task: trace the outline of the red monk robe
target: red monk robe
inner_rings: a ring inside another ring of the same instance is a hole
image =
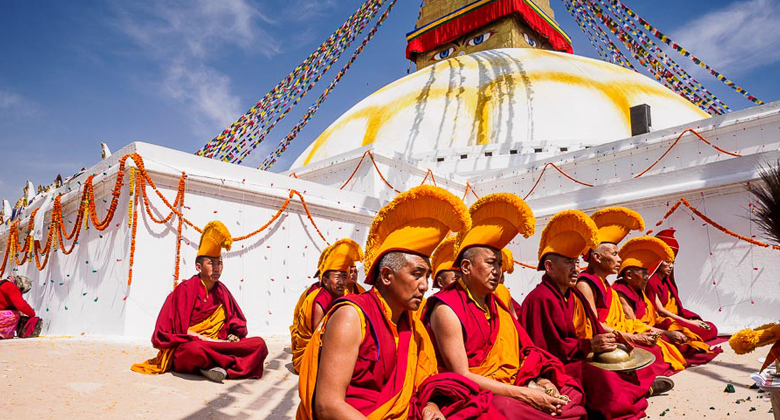
[[[689,329],[671,318],[662,317],[656,312],[654,307],[649,299],[643,291],[636,291],[624,280],[618,280],[612,287],[627,301],[634,311],[635,318],[652,327],[670,331],[679,331],[685,334],[689,341],[683,344],[679,344],[675,345],[680,351],[685,358],[688,365],[699,365],[708,363],[724,350],[719,347],[712,349],[703,341],[701,337]],[[667,342],[666,337],[663,337]]]
[[[599,322],[619,331],[630,334],[644,331],[640,327],[640,322],[627,321],[616,291],[589,268],[580,274],[579,281],[585,281],[596,289],[594,296],[597,310],[597,317]],[[653,353],[656,357],[656,361],[648,368],[640,370],[639,375],[667,376],[671,375],[685,368],[685,359],[676,349],[664,342],[659,341],[653,346],[635,345]]]
[[[313,419],[314,399],[322,340],[330,315],[344,305],[352,306],[359,314],[363,328],[362,341],[345,398],[346,402],[370,419],[421,419],[422,409],[429,399],[418,400],[418,396],[437,395],[436,402],[447,419],[494,419],[489,407],[491,394],[487,392],[480,392],[478,386],[462,376],[445,376],[437,375],[434,349],[426,331],[419,319],[408,312],[400,317],[397,327],[390,319],[388,306],[374,288],[366,293],[349,295],[336,301],[331,310],[322,321],[322,327],[315,332],[304,354],[300,369],[299,392],[301,400],[296,416],[298,420]],[[459,396],[448,402],[447,395]]]
[[[600,324],[585,299],[576,288],[572,287],[563,296],[549,277],[545,273],[541,283],[524,299],[519,316],[520,324],[528,333],[535,345],[549,352],[563,362],[567,373],[581,381],[585,395],[586,405],[589,409],[601,412],[608,419],[638,419],[644,417],[648,403],[646,399],[655,375],[642,372],[624,373],[602,370],[583,361],[591,351],[591,339],[593,335],[602,333]]]
[[[655,302],[657,297],[660,301],[661,305],[667,310],[686,319],[693,320],[703,320],[698,314],[684,308],[678,294],[678,290],[674,276],[673,270],[670,275],[663,279],[657,272],[651,276],[646,287],[645,291],[651,302]],[[684,326],[699,336],[703,341],[708,342],[718,338],[718,332],[717,328],[713,323],[705,321],[710,326],[710,330],[697,326],[686,323]]]
[[[168,296],[159,314],[152,338],[152,345],[161,351],[157,358],[142,364],[133,365],[132,370],[143,373],[162,373],[168,370],[184,373],[193,373],[218,366],[226,370],[228,378],[261,378],[263,374],[263,363],[268,354],[267,346],[262,338],[256,337],[247,338],[246,318],[230,292],[221,282],[216,282],[211,292],[207,291],[197,274],[175,288]],[[188,329],[216,316],[218,311],[224,311],[224,323],[217,332],[217,339],[225,341],[230,333],[240,338],[239,342],[214,342],[204,341],[187,334]]]
[[[424,321],[430,330],[430,314],[436,304],[444,304],[451,308],[461,322],[464,341],[470,372],[502,382],[519,386],[527,386],[531,380],[542,377],[551,381],[558,389],[561,395],[567,395],[570,399],[569,404],[563,407],[562,415],[555,417],[538,410],[523,402],[506,396],[494,395],[492,404],[506,419],[517,419],[584,418],[586,414],[583,404],[583,397],[581,388],[577,381],[565,372],[563,364],[557,359],[545,351],[535,346],[526,332],[512,315],[507,305],[493,293],[488,295],[488,312],[483,311],[471,297],[460,279],[437,294],[430,297],[424,316]],[[439,366],[444,366],[440,359]]]

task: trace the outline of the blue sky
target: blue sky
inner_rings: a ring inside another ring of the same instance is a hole
[[[27,178],[37,184],[50,184],[58,173],[67,176],[100,160],[100,141],[115,151],[133,141],[144,141],[192,153],[240,116],[340,25],[361,4],[362,0],[152,0],[8,1],[0,5],[0,197],[15,203]],[[780,47],[780,0],[625,0],[626,4],[699,57],[765,101],[780,100]],[[368,94],[405,75],[409,65],[404,57],[405,33],[414,27],[420,0],[400,0],[382,28],[315,117],[273,169],[284,171],[303,149],[336,118]],[[272,147],[283,137],[334,75],[334,69],[244,163],[255,167]],[[593,57],[597,56],[559,0],[551,0],[558,21],[573,38],[575,54]],[[743,109],[753,105],[700,70],[694,75],[734,109]]]

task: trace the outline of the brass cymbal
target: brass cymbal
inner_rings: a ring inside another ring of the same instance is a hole
[[[629,353],[624,345],[618,343],[618,349],[609,352],[597,354],[590,353],[586,359],[586,362],[602,369],[613,371],[631,371],[643,368],[653,363],[656,359],[654,354],[642,348],[636,347]]]

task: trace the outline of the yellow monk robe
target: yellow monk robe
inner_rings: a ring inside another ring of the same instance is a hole
[[[338,308],[345,305],[351,306],[360,315],[361,329],[361,352],[369,347],[379,348],[380,354],[360,354],[353,369],[353,377],[371,384],[381,384],[381,389],[372,389],[354,380],[347,389],[346,401],[369,419],[406,419],[412,397],[422,383],[437,372],[435,351],[426,330],[419,318],[408,312],[403,315],[397,327],[392,321],[389,308],[381,295],[372,290],[368,293],[349,296],[338,301],[313,335],[302,358],[299,383],[299,394],[302,399],[295,418],[299,420],[309,420],[313,418],[313,401],[323,337],[331,314]],[[377,361],[396,360],[392,371],[382,372],[385,364]]]
[[[323,313],[327,313],[331,305],[333,300],[329,292],[325,288],[321,288],[316,291],[309,294],[303,301],[298,311],[293,324],[290,328],[291,332],[291,345],[293,366],[296,372],[299,372],[302,356],[317,326],[318,325],[314,325],[314,311],[316,304],[322,308]]]
[[[159,350],[158,354],[155,358],[150,359],[143,363],[135,364],[131,367],[133,371],[146,374],[161,374],[170,370],[173,359],[172,357],[177,347],[170,347],[168,348]],[[224,307],[221,303],[216,310],[207,318],[195,325],[189,327],[189,329],[196,333],[211,339],[216,339],[225,322],[226,318]]]

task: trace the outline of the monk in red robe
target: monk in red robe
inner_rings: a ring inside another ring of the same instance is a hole
[[[346,287],[349,280],[349,271],[356,261],[363,258],[363,253],[361,247],[350,239],[342,239],[327,248],[321,257],[318,271],[321,275],[320,287],[306,296],[296,311],[296,315],[290,328],[291,334],[291,345],[293,368],[298,373],[305,349],[315,330],[320,323],[331,306],[334,300],[347,294]]]
[[[705,321],[697,314],[683,307],[674,274],[674,262],[670,263],[662,262],[656,272],[652,275],[646,288],[645,292],[659,314],[661,316],[673,319],[699,336],[706,342],[716,340],[718,336],[718,328],[711,322]],[[679,251],[679,244],[674,235],[675,229],[665,229],[655,235],[671,247],[676,259]]]
[[[211,381],[220,382],[226,378],[260,378],[263,374],[263,363],[269,352],[265,343],[261,337],[247,337],[246,318],[230,292],[220,280],[223,264],[220,248],[229,249],[232,242],[230,234],[221,222],[213,221],[204,228],[195,265],[198,274],[178,285],[167,298],[159,314],[152,338],[152,344],[159,352],[156,358],[131,366],[133,371],[148,374],[160,374],[171,370],[182,373],[200,373]]]
[[[433,273],[432,277],[433,281],[433,287],[439,290],[443,289],[455,282],[460,278],[460,273],[459,268],[453,266],[455,258],[455,243],[457,236],[453,235],[444,239],[434,251],[431,257],[431,265]]]
[[[591,412],[598,412],[607,419],[636,419],[644,417],[647,404],[646,396],[651,392],[665,391],[663,382],[655,382],[652,375],[638,375],[634,372],[617,372],[601,369],[584,362],[590,352],[600,353],[616,349],[615,332],[606,333],[585,299],[575,286],[579,275],[579,257],[586,247],[593,247],[597,238],[597,229],[588,216],[581,212],[569,210],[559,213],[552,217],[545,228],[540,246],[540,267],[545,273],[540,284],[527,296],[522,305],[519,316],[520,322],[536,345],[552,354],[564,363],[567,372],[582,383],[585,394],[586,405]]]
[[[622,261],[619,255],[617,245],[633,230],[644,230],[644,222],[641,215],[625,207],[608,207],[594,213],[591,218],[597,226],[599,245],[587,251],[585,255],[589,267],[581,273],[576,286],[598,318],[604,332],[618,331],[626,340],[651,352],[656,356],[656,360],[650,368],[640,370],[639,375],[654,375],[661,378],[669,387],[673,387],[673,381],[666,376],[685,368],[684,358],[665,343],[657,341],[660,336],[636,323],[626,319],[616,291],[614,291],[607,277],[617,273]]]
[[[365,293],[366,289],[357,282],[358,278],[358,272],[357,267],[353,265],[354,266],[350,267],[348,280],[345,289],[345,294],[356,294]]]
[[[519,233],[526,237],[533,234],[535,220],[530,209],[520,198],[513,194],[500,193],[486,196],[475,203],[470,210],[473,227],[467,232],[459,234],[460,247],[456,261],[463,277],[451,286],[430,298],[423,317],[430,329],[440,357],[440,367],[449,371],[461,374],[479,384],[480,388],[493,392],[492,406],[507,419],[586,418],[581,386],[571,377],[565,373],[563,364],[548,352],[536,347],[512,314],[509,305],[496,296],[502,265],[502,249]]]
[[[713,351],[699,336],[673,319],[659,316],[654,307],[644,292],[648,282],[650,268],[658,266],[659,262],[666,260],[671,262],[674,257],[671,248],[658,238],[645,236],[628,241],[620,250],[622,261],[618,280],[612,287],[618,293],[626,318],[634,322],[660,336],[662,340],[674,346],[674,348],[685,360],[685,365],[704,364],[710,361],[722,351],[719,347]]]
[[[477,385],[458,375],[437,375],[436,358],[433,346],[424,327],[414,312],[418,309],[427,290],[430,271],[428,257],[449,232],[468,228],[470,222],[466,208],[459,199],[441,188],[424,185],[399,194],[392,202],[381,209],[370,228],[365,259],[366,283],[374,287],[366,293],[349,295],[336,301],[307,346],[301,366],[299,388],[301,400],[296,419],[444,419],[489,418],[490,393],[481,391]]]

